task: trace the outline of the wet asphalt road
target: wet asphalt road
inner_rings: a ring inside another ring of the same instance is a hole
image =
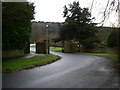
[[[62,59],[51,64],[44,66],[32,69],[15,72],[3,75],[3,88],[117,88],[118,86],[118,77],[109,66],[110,62],[109,62],[110,60],[106,58],[94,56],[91,56],[76,54],[52,52],[54,54],[56,54],[62,57]]]

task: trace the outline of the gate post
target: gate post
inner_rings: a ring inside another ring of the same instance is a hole
[[[78,48],[77,43],[76,43],[69,41],[65,41],[64,48],[64,52],[69,53],[71,53],[78,52]]]
[[[37,42],[36,45],[36,53],[41,53],[46,54],[46,42]]]

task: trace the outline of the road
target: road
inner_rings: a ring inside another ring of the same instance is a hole
[[[49,64],[45,66],[38,67],[33,69],[25,70],[11,73],[3,75],[3,88],[117,88],[118,86],[118,78],[117,74],[113,72],[113,70],[108,66],[111,64],[109,59],[101,57],[94,56],[90,56],[78,54],[69,53],[65,53],[51,52],[52,53],[58,55],[62,57],[61,60],[59,60],[51,64]]]

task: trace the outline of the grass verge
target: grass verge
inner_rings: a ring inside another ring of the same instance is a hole
[[[62,52],[62,48],[60,47],[50,47],[50,50],[53,51],[58,52]]]
[[[107,57],[112,59],[116,61],[118,60],[118,55],[117,54],[109,53],[86,53],[84,54],[89,55],[102,56]]]
[[[4,60],[2,63],[2,72],[4,73],[16,71],[24,69],[28,69],[40,66],[51,63],[58,60],[59,58],[60,60],[60,57],[56,55],[48,54],[46,54],[43,56],[38,55],[31,58],[25,59],[20,59],[8,60]]]
[[[32,53],[37,53],[34,51],[29,51]]]
[[[32,48],[36,48],[36,46],[29,46]]]

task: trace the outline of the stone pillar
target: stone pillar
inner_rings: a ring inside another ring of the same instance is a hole
[[[38,42],[40,43],[36,43],[36,53],[41,53],[46,54],[46,42]]]
[[[27,54],[31,53],[30,52],[30,43],[28,41],[26,48],[24,49],[24,53]]]
[[[77,52],[78,51],[78,47],[77,44],[69,41],[65,41],[64,50],[64,52],[69,53]]]

